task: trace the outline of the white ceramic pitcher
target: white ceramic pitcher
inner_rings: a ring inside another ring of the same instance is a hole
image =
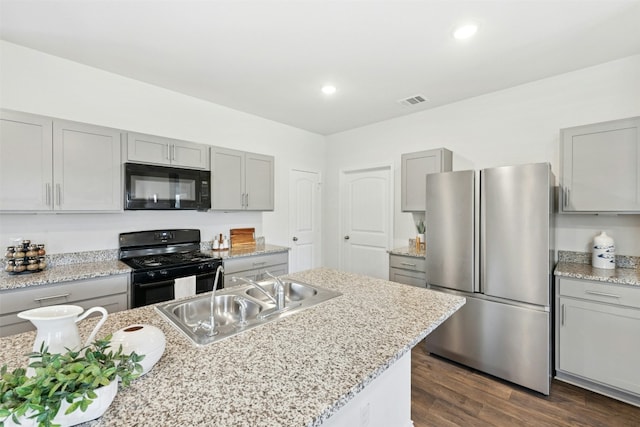
[[[39,352],[43,341],[49,353],[65,353],[67,349],[76,351],[82,348],[82,341],[76,323],[84,319],[90,314],[94,312],[100,312],[102,316],[86,341],[85,346],[91,343],[94,339],[96,334],[107,318],[108,313],[103,307],[92,307],[80,315],[83,311],[82,307],[74,305],[55,305],[28,310],[18,313],[18,317],[31,321],[37,327],[37,333],[33,348],[33,352]]]

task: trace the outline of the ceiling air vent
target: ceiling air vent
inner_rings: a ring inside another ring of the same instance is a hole
[[[412,107],[414,106],[428,101],[428,99],[422,95],[416,95],[397,101],[397,102],[402,105],[406,107]]]

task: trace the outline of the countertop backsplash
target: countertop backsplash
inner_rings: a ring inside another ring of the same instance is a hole
[[[558,250],[558,262],[585,264],[591,264],[592,256],[592,252],[582,252],[566,251]],[[634,269],[640,267],[640,257],[623,255],[616,255],[616,268],[629,268]]]

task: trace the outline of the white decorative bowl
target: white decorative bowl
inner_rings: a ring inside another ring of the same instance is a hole
[[[104,414],[111,404],[117,394],[118,388],[118,381],[114,380],[106,386],[100,387],[94,390],[97,396],[87,408],[84,412],[78,407],[74,412],[65,415],[65,412],[71,404],[65,401],[61,402],[59,410],[52,422],[58,424],[62,427],[68,427],[83,423],[100,417]],[[28,416],[33,415],[33,410],[28,410],[26,415],[19,418],[20,424],[15,424],[10,417],[4,421],[5,427],[37,427],[38,423],[35,418],[28,418]]]
[[[154,326],[145,324],[135,324],[128,326],[113,333],[111,341],[111,346],[115,351],[122,344],[124,354],[129,354],[133,352],[146,357],[140,362],[143,368],[142,376],[151,370],[161,357],[164,352],[166,345],[166,339],[164,333],[158,328]]]

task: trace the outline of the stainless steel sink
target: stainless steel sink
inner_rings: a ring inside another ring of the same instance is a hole
[[[341,295],[341,293],[323,288],[285,279],[285,299],[286,303],[283,309],[277,310],[274,303],[258,290],[248,285],[237,286],[218,290],[214,298],[215,335],[211,334],[207,329],[200,326],[209,322],[211,310],[211,293],[200,294],[192,298],[160,304],[154,308],[171,324],[184,334],[195,344],[201,346],[227,338],[249,329],[280,319]],[[273,295],[274,282],[270,281],[258,283],[262,288]]]
[[[201,322],[209,319],[210,313],[210,293],[205,297],[198,297],[176,305],[172,308],[171,313],[179,322],[192,329],[196,327]],[[216,295],[214,299],[214,317],[217,325],[224,326],[240,322],[240,305],[234,301],[236,295]],[[246,319],[255,318],[262,309],[262,306],[255,302],[245,299],[247,304]]]
[[[303,284],[286,280],[283,280],[285,297],[285,301],[298,301],[305,300],[318,294],[318,291],[314,288],[308,285]],[[266,295],[265,295],[255,288],[251,288],[246,291],[246,294],[260,301],[265,302],[269,301]],[[271,282],[260,286],[272,295],[274,294],[275,283]]]

